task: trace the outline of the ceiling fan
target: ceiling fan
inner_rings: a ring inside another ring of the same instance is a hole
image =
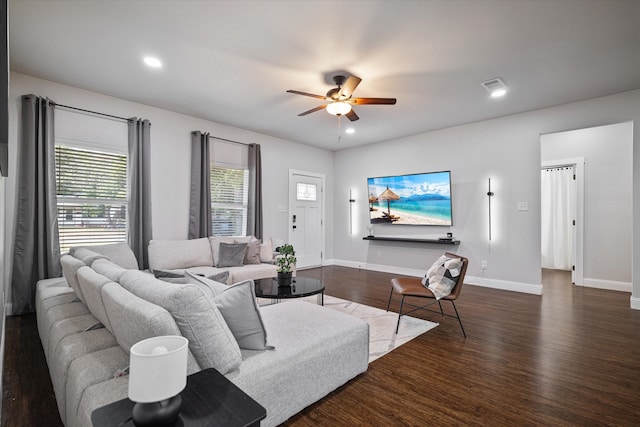
[[[325,109],[332,115],[340,116],[345,115],[351,122],[360,119],[351,106],[356,105],[392,105],[396,104],[396,98],[356,98],[352,97],[354,91],[361,81],[361,79],[355,76],[349,76],[348,78],[343,75],[337,75],[332,78],[337,87],[329,90],[325,96],[312,94],[294,90],[286,90],[290,93],[321,99],[326,101],[326,103],[297,115],[304,116],[320,110]]]

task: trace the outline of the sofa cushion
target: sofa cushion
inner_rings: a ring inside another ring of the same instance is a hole
[[[69,254],[70,255],[82,261],[85,265],[90,266],[95,260],[105,258],[109,259],[100,253],[92,250],[87,247],[81,247],[74,247],[70,249]]]
[[[55,354],[60,343],[66,336],[94,329],[100,329],[101,323],[96,317],[89,313],[82,315],[76,316],[56,321],[51,329],[48,340],[48,347],[44,349],[47,360],[49,360],[50,355]]]
[[[120,242],[118,243],[89,246],[83,246],[87,249],[102,255],[110,260],[114,263],[126,269],[139,269],[137,258],[129,246],[126,242]]]
[[[260,423],[264,426],[279,425],[298,412],[320,399],[359,374],[367,370],[369,353],[369,326],[364,320],[311,303],[295,300],[262,307],[263,320],[269,332],[270,342],[276,350],[265,352],[243,350],[243,363],[239,369],[227,375],[230,380],[267,409],[267,418]]]
[[[116,341],[111,333],[110,334],[105,328],[66,335],[50,355],[48,362],[53,387],[62,421],[66,424],[66,387],[69,367],[73,360],[84,355],[116,345]]]
[[[247,248],[248,243],[220,243],[219,250],[219,257],[218,264],[215,266],[219,268],[225,267],[243,266]]]
[[[168,270],[175,269],[181,269],[199,266],[214,266],[209,239],[203,238],[190,240],[150,240],[148,249],[149,255],[149,266],[151,271],[158,269]]]
[[[213,367],[222,373],[226,373],[238,367],[241,362],[241,353],[237,342],[219,310],[204,293],[202,289],[193,284],[179,284],[163,282],[141,272],[129,271],[122,276],[120,284],[137,296],[164,308],[172,315],[182,335],[189,340],[189,347],[201,368]]]
[[[118,282],[122,274],[128,270],[108,259],[96,259],[90,267],[98,273],[106,277],[115,282]]]
[[[77,276],[77,272],[79,268],[86,265],[83,261],[70,255],[66,254],[60,257],[60,261],[62,269],[63,274],[69,285],[74,291],[77,297],[82,301],[84,300],[83,296],[79,287]]]
[[[167,335],[182,335],[174,319],[168,311],[161,307],[136,296],[117,283],[111,282],[102,287],[102,294],[107,314],[113,329],[113,333],[118,343],[128,355],[129,354],[131,346],[141,340],[153,337]],[[201,370],[191,351],[189,351],[187,364],[189,372]],[[145,274],[138,270],[129,270],[123,277],[127,274]]]
[[[241,267],[229,267],[225,269],[231,274],[231,284],[249,280],[256,280],[266,278],[273,278],[277,276],[277,266],[273,264],[260,263],[262,264],[255,264],[245,265]]]
[[[256,300],[254,285],[254,281],[246,281],[229,286],[186,272],[191,283],[199,283],[204,287],[211,290],[210,298],[223,315],[226,322],[238,343],[241,349],[259,350],[272,349],[267,343],[267,335]]]
[[[108,283],[113,282],[110,279],[98,273],[90,267],[85,266],[78,270],[78,277],[79,285],[85,297],[85,303],[93,315],[111,332],[113,332],[109,319],[106,312],[101,291],[102,287]]]
[[[119,345],[111,347],[82,356],[73,361],[69,366],[67,384],[66,413],[66,427],[84,427],[79,423],[78,410],[80,405],[80,401],[86,389],[95,384],[110,380],[114,378],[114,374],[117,370],[125,368],[129,365],[129,357]]]

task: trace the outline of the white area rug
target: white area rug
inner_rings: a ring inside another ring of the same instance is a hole
[[[408,316],[403,316],[400,322],[399,333],[395,335],[395,330],[398,314],[373,307],[325,295],[323,304],[327,308],[342,312],[367,321],[369,325],[370,340],[369,349],[369,364],[373,361],[435,327],[439,324]],[[299,299],[314,304],[318,302],[317,295]]]

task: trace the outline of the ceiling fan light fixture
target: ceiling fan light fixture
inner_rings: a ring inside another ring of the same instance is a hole
[[[326,109],[329,114],[336,115],[342,115],[346,114],[350,112],[352,108],[351,105],[345,102],[334,102],[327,105]]]

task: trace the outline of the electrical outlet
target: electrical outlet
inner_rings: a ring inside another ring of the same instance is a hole
[[[481,266],[482,270],[486,270],[488,265],[487,266],[487,262],[488,261],[484,260],[481,262]]]

